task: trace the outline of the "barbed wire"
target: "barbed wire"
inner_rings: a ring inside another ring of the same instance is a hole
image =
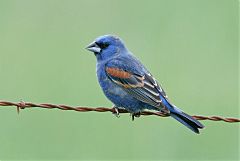
[[[80,112],[89,112],[93,111],[98,112],[110,112],[114,114],[116,114],[116,110],[114,108],[98,107],[90,107],[76,106],[76,107],[65,105],[61,105],[45,103],[38,104],[34,103],[26,102],[21,101],[16,103],[7,101],[1,101],[0,99],[0,106],[13,106],[17,107],[17,111],[19,114],[20,109],[33,108],[35,107],[40,108],[52,109],[69,110]],[[227,122],[229,123],[233,123],[240,122],[240,119],[236,118],[225,117],[215,116],[207,116],[193,115],[192,117],[198,120],[202,120],[221,121]],[[168,117],[169,115],[169,114],[161,112],[144,111],[139,114],[142,115],[146,116],[153,115],[163,117]],[[119,109],[118,112],[121,113],[129,113],[127,110],[123,109]]]

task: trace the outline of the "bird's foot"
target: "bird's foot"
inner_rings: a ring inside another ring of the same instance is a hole
[[[118,109],[116,106],[113,106],[114,112],[112,112],[118,119],[120,117]]]
[[[141,112],[137,112],[135,113],[131,113],[132,119],[133,122],[135,117],[140,117],[141,116]]]
[[[170,111],[165,107],[164,107],[160,110],[163,114],[168,115],[170,114]]]

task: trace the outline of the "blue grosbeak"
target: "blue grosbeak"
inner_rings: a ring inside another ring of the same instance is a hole
[[[175,119],[186,126],[190,129],[196,133],[199,133],[199,129],[204,127],[201,123],[182,111],[170,102],[165,92],[148,70],[144,66],[137,58],[132,55],[130,51],[126,48],[122,40],[115,36],[109,35],[105,35],[97,38],[95,41],[88,45],[86,49],[94,53],[97,59],[97,75],[99,83],[104,93],[109,100],[113,102],[116,110],[120,108],[124,108],[131,113],[134,120],[134,116],[140,116],[139,113],[145,109],[161,111],[169,114]]]

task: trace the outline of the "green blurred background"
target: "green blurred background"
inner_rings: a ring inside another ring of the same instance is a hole
[[[216,115],[231,117],[239,117],[238,94],[238,9],[239,5],[237,0],[152,0],[145,1],[134,0],[4,0],[0,0],[0,100],[17,101],[23,100],[27,102],[65,104],[75,106],[79,105],[88,106],[102,106],[111,107],[112,105],[104,96],[96,80],[95,67],[95,56],[83,48],[98,36],[106,34],[114,34],[120,36],[125,42],[130,50],[145,64],[166,90],[171,100],[189,114],[197,114],[209,116]],[[199,136],[193,133],[173,119],[153,117],[141,117],[132,122],[128,114],[122,114],[120,118],[115,118],[111,113],[81,113],[69,111],[39,109],[41,108],[22,110],[18,116],[14,107],[0,107],[0,160],[98,160],[239,160],[239,124],[233,124],[221,122],[201,121],[206,127]]]

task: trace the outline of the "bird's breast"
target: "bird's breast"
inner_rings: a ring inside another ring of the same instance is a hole
[[[109,97],[118,97],[123,98],[128,95],[127,94],[122,88],[110,80],[110,79],[107,75],[104,68],[100,65],[97,65],[97,75],[98,81],[101,87],[104,92],[105,95],[110,99]]]

